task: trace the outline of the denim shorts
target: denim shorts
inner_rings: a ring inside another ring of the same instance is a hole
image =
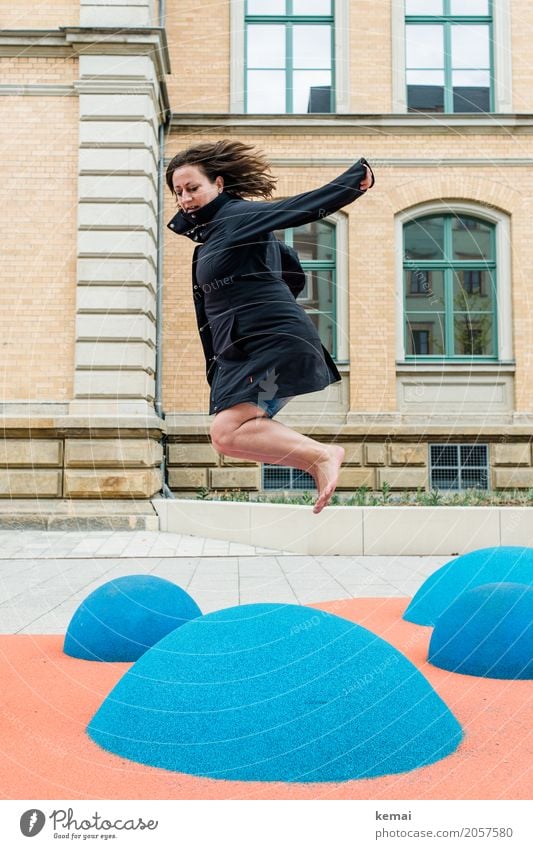
[[[266,412],[268,417],[271,418],[275,416],[281,409],[287,403],[295,396],[290,396],[283,398],[275,398],[267,401],[263,400],[258,401],[258,406]]]

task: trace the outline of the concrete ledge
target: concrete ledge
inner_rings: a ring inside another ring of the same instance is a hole
[[[222,502],[182,498],[174,500],[155,498],[152,503],[160,519],[160,530],[215,538],[309,555],[457,555],[479,548],[502,545],[533,545],[533,508],[491,507],[328,507],[319,515],[313,514],[311,506],[254,503]]]
[[[115,530],[120,531],[133,530],[159,531],[159,519],[149,500],[132,501],[116,500],[106,500],[105,503],[62,499],[54,500],[18,499],[14,501],[0,501],[0,530],[38,530],[61,531]]]

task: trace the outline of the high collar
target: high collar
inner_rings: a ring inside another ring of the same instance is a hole
[[[193,213],[184,212],[180,209],[167,225],[172,231],[181,235],[186,235],[198,242],[196,230],[197,227],[210,221],[226,203],[236,198],[224,191],[219,194],[211,201],[201,207]]]

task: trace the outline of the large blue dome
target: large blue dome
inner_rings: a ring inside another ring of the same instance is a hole
[[[169,633],[191,619],[201,615],[201,610],[188,593],[172,582],[153,575],[130,575],[114,579],[97,588],[80,604],[69,624],[64,643],[64,652],[73,657],[95,661],[135,661],[148,649]]]
[[[302,782],[346,780],[402,772],[429,764],[455,751],[462,737],[460,725],[426,679],[403,654],[367,629],[335,615],[297,605],[253,604],[221,610],[195,619],[167,636],[143,655],[115,686],[87,727],[89,736],[103,748],[134,761],[194,775],[237,780]]]
[[[502,679],[533,679],[533,588],[521,584],[509,583],[480,585],[469,590],[456,599],[437,621],[430,642],[428,658],[434,665],[454,672],[478,676]]]
[[[421,625],[434,625],[443,612],[465,591],[481,584],[506,582],[521,583],[531,586],[533,579],[533,548],[523,547],[503,546],[476,550],[453,559],[430,576],[422,585],[405,611],[403,619]]]

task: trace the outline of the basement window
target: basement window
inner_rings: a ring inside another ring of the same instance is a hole
[[[430,484],[432,489],[460,491],[475,488],[489,490],[488,446],[477,444],[432,444],[430,448]]]
[[[262,469],[262,489],[267,490],[305,490],[316,489],[315,481],[309,473],[287,466],[283,466],[272,464],[263,464]]]

